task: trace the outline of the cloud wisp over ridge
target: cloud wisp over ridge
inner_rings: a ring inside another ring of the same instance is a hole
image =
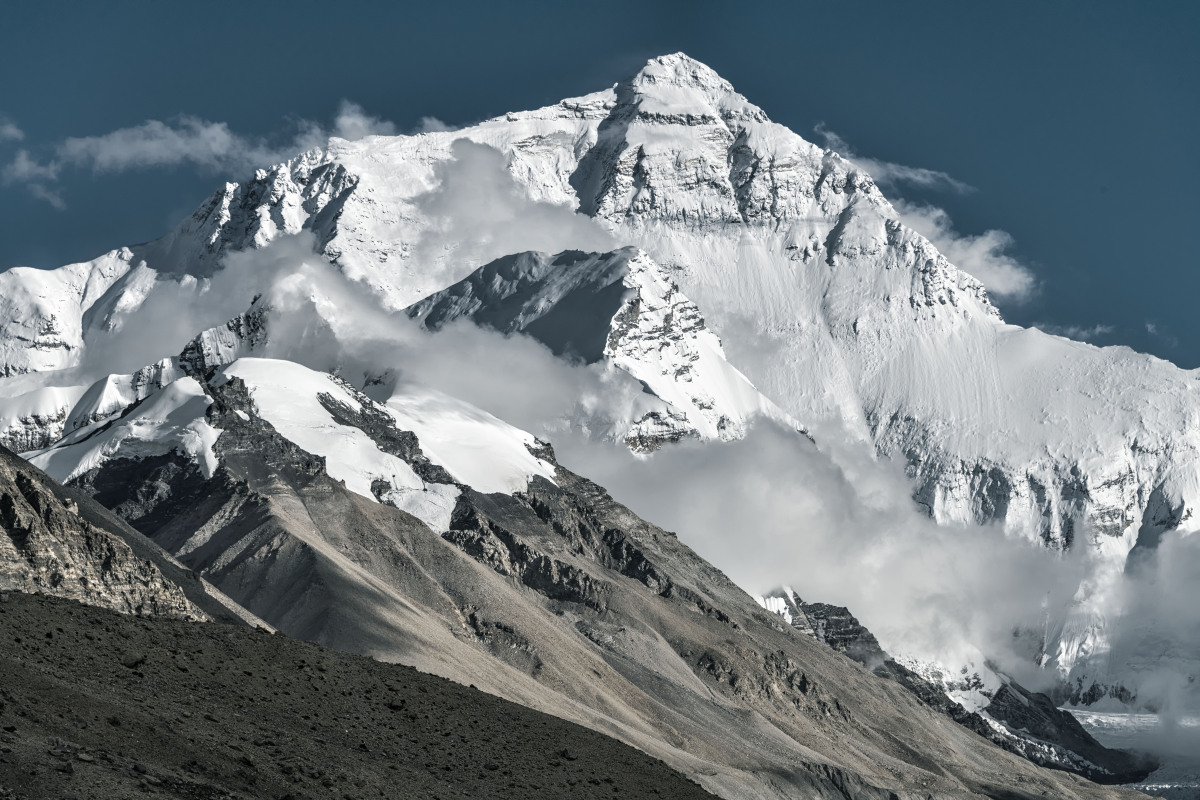
[[[245,136],[232,131],[227,123],[209,121],[186,114],[168,122],[152,120],[99,135],[67,138],[53,148],[53,154],[40,161],[28,149],[22,148],[0,174],[5,184],[24,184],[33,195],[59,208],[66,208],[59,191],[51,188],[67,168],[88,169],[96,173],[188,165],[210,172],[240,172],[249,171],[288,159],[301,152],[326,145],[332,136],[354,141],[372,135],[395,135],[396,127],[393,123],[368,114],[357,104],[343,99],[330,127],[308,120],[301,120],[291,138],[281,143],[258,137]],[[14,125],[0,120],[0,139],[23,140],[23,133]]]
[[[1020,302],[1029,299],[1037,289],[1037,281],[1033,272],[1009,253],[1014,244],[1013,236],[1002,230],[990,229],[978,235],[964,234],[956,230],[947,212],[938,207],[897,200],[893,203],[903,223],[927,238],[953,264],[982,282],[990,294],[1002,299]]]
[[[1090,326],[1074,325],[1059,325],[1041,322],[1037,322],[1031,326],[1049,334],[1059,336],[1078,341],[1090,342],[1098,338],[1111,334],[1114,330],[1114,326],[1103,324],[1098,324]]]
[[[933,190],[950,191],[961,194],[965,194],[975,191],[974,187],[953,177],[946,172],[919,167],[915,167],[859,156],[847,141],[822,122],[815,125],[814,132],[823,139],[826,148],[836,151],[845,158],[869,173],[877,184],[887,187],[895,187],[901,184],[905,184]]]
[[[898,196],[890,198],[903,223],[927,238],[956,266],[981,281],[992,295],[1002,300],[1020,302],[1029,299],[1037,289],[1037,282],[1032,270],[1010,253],[1015,241],[1011,235],[1000,229],[989,229],[978,235],[964,234],[955,229],[947,211],[936,206],[910,202]],[[905,185],[923,190],[947,192],[962,195],[975,191],[974,187],[953,177],[945,172],[857,156],[849,142],[820,122],[813,131],[824,140],[826,147],[836,151],[856,166],[870,174],[876,184],[899,195]]]

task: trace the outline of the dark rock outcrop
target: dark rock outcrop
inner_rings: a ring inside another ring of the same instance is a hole
[[[1048,695],[1028,691],[1008,677],[981,714],[969,711],[946,695],[944,688],[890,657],[881,647],[876,637],[845,608],[822,603],[806,603],[796,595],[783,592],[776,596],[783,598],[793,626],[883,677],[901,685],[928,706],[1009,751],[1042,766],[1080,774],[1100,783],[1117,784],[1142,780],[1158,765],[1147,756],[1104,747],[1091,736],[1070,713],[1059,709]]]
[[[152,546],[146,541],[137,553],[126,539],[138,535],[122,524],[116,524],[88,498],[73,495],[26,461],[0,446],[0,589],[55,595],[134,614],[175,616],[188,619],[207,618],[207,613],[193,605],[181,587],[164,574],[160,566],[169,559],[159,551],[159,565],[145,555]]]

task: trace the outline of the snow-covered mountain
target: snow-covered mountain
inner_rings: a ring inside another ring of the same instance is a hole
[[[704,65],[677,53],[652,60],[632,78],[605,90],[533,111],[511,113],[459,131],[341,141],[259,172],[246,183],[225,185],[166,238],[53,271],[11,270],[0,275],[0,404],[1,435],[22,449],[41,448],[109,405],[73,411],[87,387],[70,368],[83,364],[90,344],[121,325],[159,291],[209,280],[229,252],[263,247],[283,235],[310,231],[320,252],[392,310],[411,308],[428,322],[441,301],[445,317],[466,316],[563,342],[550,321],[586,291],[600,303],[628,303],[627,290],[639,292],[638,323],[613,340],[612,327],[600,351],[687,419],[652,418],[659,439],[685,431],[734,436],[750,413],[774,406],[803,425],[835,421],[883,455],[901,458],[916,483],[914,497],[938,522],[1001,522],[1010,532],[1054,547],[1093,547],[1102,558],[1076,618],[1057,621],[1047,635],[1048,665],[1075,679],[1114,683],[1098,612],[1136,543],[1147,545],[1191,517],[1200,496],[1200,413],[1195,374],[1124,348],[1100,348],[1004,324],[979,281],[955,268],[926,239],[906,226],[866,172],[777,124]],[[491,229],[454,234],[436,200],[469,159],[462,140],[493,148],[514,188],[510,200],[574,214],[616,244],[636,247],[646,255],[586,259],[586,280],[567,286],[537,278],[552,260],[512,257],[524,272],[507,288],[486,283],[489,242],[509,242]],[[253,309],[185,352],[181,367],[197,375],[241,355],[258,322]],[[686,312],[680,339],[644,338],[678,308]],[[595,354],[597,324],[575,318],[592,336],[572,345],[584,360]],[[136,398],[136,375],[117,394]],[[702,314],[706,330],[687,326]]]
[[[632,449],[645,452],[686,437],[708,440],[741,438],[752,420],[763,415],[786,422],[786,416],[727,361],[719,339],[706,326],[700,311],[653,260],[634,247],[606,254],[567,252],[552,256],[536,253],[514,254],[485,265],[465,279],[407,308],[406,312],[432,331],[460,317],[506,333],[523,332],[547,345],[555,354],[595,362],[603,359],[637,379],[650,394],[666,403],[635,418],[623,438]]]

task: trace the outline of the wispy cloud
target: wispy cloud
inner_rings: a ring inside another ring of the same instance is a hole
[[[1005,231],[993,229],[978,235],[963,234],[955,230],[947,211],[936,207],[896,201],[894,205],[902,222],[925,237],[955,266],[978,279],[993,296],[1019,302],[1027,299],[1036,291],[1037,284],[1033,272],[1008,252],[1014,243],[1013,237]]]
[[[902,222],[928,239],[957,267],[978,279],[995,298],[1019,302],[1028,299],[1037,288],[1033,272],[1009,253],[1015,241],[1012,236],[1003,230],[992,229],[977,235],[962,234],[955,230],[948,213],[937,206],[912,203],[897,197],[892,200]],[[836,151],[854,165],[868,173],[879,186],[900,192],[905,185],[922,189],[965,194],[975,191],[974,187],[941,171],[915,167],[858,156],[848,142],[820,122],[813,131],[824,140],[826,147]]]
[[[7,141],[20,141],[24,139],[24,132],[12,121],[0,115],[0,142]]]
[[[1032,326],[1046,333],[1074,340],[1090,342],[1095,339],[1112,333],[1114,329],[1111,325],[1098,324],[1090,327],[1073,325],[1059,325],[1050,323],[1036,322]]]
[[[21,149],[3,171],[4,183],[25,183],[33,195],[59,208],[65,208],[61,195],[49,188],[66,168],[90,169],[98,173],[186,165],[208,171],[248,171],[282,161],[306,150],[325,146],[332,136],[353,141],[374,134],[391,135],[397,132],[394,124],[366,113],[360,105],[343,100],[330,128],[305,119],[299,122],[297,131],[283,143],[236,134],[225,122],[213,122],[190,116],[182,116],[169,122],[154,120],[95,136],[67,138],[54,148],[51,155],[43,161],[36,160],[27,149]],[[24,135],[13,126],[18,137]]]
[[[422,116],[419,121],[413,132],[418,134],[422,133],[441,132],[447,132],[456,130],[456,128],[433,116]]]
[[[894,186],[901,184],[916,186],[921,188],[948,191],[963,194],[975,191],[974,187],[951,176],[946,172],[919,167],[914,167],[860,156],[856,154],[849,143],[821,122],[813,129],[824,141],[826,147],[836,151],[842,156],[871,175],[874,181],[881,186]]]
[[[347,100],[343,100],[340,105],[339,110],[334,122],[333,135],[346,140],[353,141],[372,135],[395,135],[397,131],[393,123],[371,115],[367,114],[361,106]]]
[[[191,163],[205,168],[216,169],[229,166],[241,166],[262,153],[257,145],[233,134],[225,123],[213,123],[192,117],[182,117],[172,125],[154,119],[137,126],[119,129],[100,136],[69,138],[58,147],[56,163],[88,167],[98,172],[120,171],[132,168],[163,166]]]
[[[60,193],[39,183],[29,183],[27,186],[28,190],[35,198],[43,200],[56,209],[61,211],[66,209],[66,204]]]
[[[1145,329],[1147,333],[1163,342],[1170,347],[1178,347],[1179,341],[1177,337],[1165,328],[1151,321],[1145,322]]]
[[[17,153],[13,161],[3,169],[3,178],[6,183],[21,182],[53,181],[57,179],[59,165],[55,163],[39,164],[32,158],[27,150],[21,149]]]
[[[48,186],[57,180],[60,165],[56,163],[39,164],[32,158],[27,150],[21,148],[13,159],[0,173],[0,182],[6,185],[15,183],[24,184],[32,196],[45,201],[58,210],[64,210],[66,205],[60,194]]]

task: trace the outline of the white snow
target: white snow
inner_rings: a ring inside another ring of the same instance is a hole
[[[320,402],[319,396],[325,394],[356,411],[362,410],[360,401],[338,381],[328,374],[314,371],[293,362],[269,359],[243,358],[223,368],[212,381],[218,386],[235,377],[244,381],[260,417],[270,423],[282,436],[308,452],[325,458],[327,475],[342,482],[349,491],[378,502],[371,485],[380,479],[391,486],[383,496],[391,504],[408,511],[439,532],[447,530],[458,492],[456,487],[425,483],[404,460],[382,451],[364,431],[338,423]]]
[[[539,475],[554,483],[555,470],[553,465],[532,455],[529,448],[537,443],[533,435],[518,429],[475,407],[434,390],[405,385],[386,402],[400,429],[414,431],[423,452],[433,463],[444,467],[457,480],[482,493],[511,493],[524,491],[533,477]]]
[[[788,602],[785,597],[777,596],[765,597],[757,594],[754,598],[758,604],[766,610],[782,617],[788,624],[792,623],[793,617],[788,606]],[[793,593],[789,587],[785,587],[781,590],[789,596]]]
[[[50,436],[52,441],[61,435],[66,417],[87,388],[84,384],[72,386],[47,386],[0,400],[0,441],[12,443],[17,449],[28,449],[21,445],[32,437]]]
[[[69,432],[124,410],[134,403],[147,397],[163,387],[184,376],[176,358],[165,358],[132,374],[111,374],[97,381],[87,389],[72,408],[63,428]]]
[[[175,451],[193,460],[205,477],[211,477],[218,464],[212,447],[220,433],[205,421],[205,412],[211,401],[196,380],[186,377],[177,380],[151,396],[134,411],[105,428],[105,422],[98,422],[70,433],[52,447],[26,455],[29,460],[59,482],[65,483],[115,458],[142,458],[161,455]]]
[[[627,332],[609,337],[604,353],[614,364],[638,379],[661,399],[684,413],[702,439],[730,439],[743,437],[749,423],[758,415],[784,420],[787,416],[758,391],[746,377],[728,362],[718,337],[706,327],[700,311],[649,256],[640,251],[629,261],[624,283],[632,292],[616,317],[633,316],[632,325]]]

